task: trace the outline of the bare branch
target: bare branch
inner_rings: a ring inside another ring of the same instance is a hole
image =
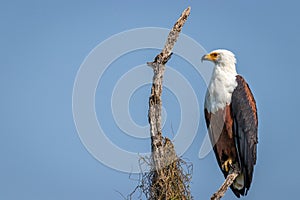
[[[150,126],[152,156],[152,165],[151,182],[149,199],[184,199],[191,199],[189,188],[184,184],[189,181],[188,176],[185,176],[180,165],[181,161],[177,156],[173,144],[169,139],[162,136],[162,102],[161,98],[163,86],[163,78],[165,70],[165,65],[171,57],[173,48],[178,38],[182,28],[190,13],[190,6],[184,10],[180,17],[175,24],[169,34],[163,50],[155,58],[153,62],[146,63],[152,68],[154,73],[152,86],[151,90],[151,94],[149,98],[149,105],[148,118]]]
[[[162,88],[163,77],[165,69],[165,65],[170,58],[172,53],[172,50],[178,38],[180,32],[190,13],[190,7],[186,8],[182,14],[173,27],[168,36],[167,40],[163,49],[160,54],[155,57],[154,61],[146,64],[152,67],[154,72],[152,88],[151,89],[151,95],[149,99],[149,108],[148,115],[150,127],[150,131],[152,142],[152,148],[153,160],[157,171],[167,164],[162,160],[164,152],[162,148],[163,146],[163,142],[161,122],[162,116],[161,117],[162,104],[161,100]]]
[[[224,182],[217,192],[212,195],[211,200],[217,200],[221,199],[224,195],[225,193],[232,184],[236,178],[239,174],[239,172],[235,171],[233,171],[233,172],[229,174],[226,178]]]

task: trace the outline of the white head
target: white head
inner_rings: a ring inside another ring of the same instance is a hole
[[[237,85],[236,78],[237,73],[235,65],[236,61],[235,57],[233,53],[227,50],[215,50],[210,53],[203,56],[201,61],[206,60],[212,61],[215,65],[208,88],[206,95],[205,102],[205,108],[210,112],[214,113],[220,109],[224,109],[226,105],[228,105],[231,101],[232,94]]]
[[[207,54],[203,56],[201,60],[206,60],[214,62],[216,67],[224,67],[228,69],[226,70],[236,70],[235,68],[236,60],[235,56],[231,51],[223,49],[217,49],[219,50],[215,50],[210,53]]]

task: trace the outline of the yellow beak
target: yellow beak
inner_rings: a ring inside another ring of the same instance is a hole
[[[214,60],[210,54],[207,54],[205,55],[201,58],[201,62],[205,61],[203,60],[213,61],[214,61]]]

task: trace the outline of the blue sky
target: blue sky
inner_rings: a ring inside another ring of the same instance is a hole
[[[87,55],[101,42],[113,35],[132,28],[151,27],[170,28],[187,5],[192,7],[191,15],[183,29],[183,33],[194,39],[208,51],[219,48],[231,49],[236,55],[238,60],[237,69],[249,83],[256,98],[259,116],[259,131],[258,160],[251,189],[246,199],[289,199],[296,196],[300,180],[298,169],[300,162],[298,143],[300,138],[298,128],[299,78],[298,49],[300,42],[299,2],[295,1],[225,1],[215,1],[135,1],[109,1],[105,2],[95,1],[2,1],[0,8],[0,64],[1,68],[0,79],[1,102],[0,151],[0,199],[12,200],[19,199],[62,199],[123,199],[117,191],[125,195],[131,192],[137,183],[129,178],[129,174],[108,167],[102,164],[89,153],[81,142],[74,123],[72,111],[72,97],[73,87],[77,72]],[[223,183],[223,178],[212,153],[203,159],[198,159],[198,153],[206,131],[202,110],[205,91],[205,85],[203,81],[187,63],[175,55],[168,64],[181,72],[192,84],[199,102],[200,112],[199,127],[195,138],[183,157],[193,162],[192,193],[195,199],[207,199]],[[111,112],[108,107],[113,83],[127,71],[136,66],[152,60],[159,51],[151,49],[143,51],[130,52],[112,63],[100,82],[95,95],[97,116],[109,138],[117,145],[129,151],[147,152],[150,148],[150,139],[133,139],[122,132],[113,120]],[[134,93],[129,103],[132,117],[139,124],[144,126],[147,122],[146,113],[150,88],[146,84]],[[178,129],[179,102],[171,91],[165,89],[163,99],[168,116],[164,130],[169,137],[173,136],[171,132]],[[233,199],[233,193],[229,190],[223,199]],[[151,80],[151,76],[144,79]]]

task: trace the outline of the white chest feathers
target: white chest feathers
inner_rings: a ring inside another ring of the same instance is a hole
[[[209,84],[205,99],[205,107],[210,113],[214,113],[218,110],[227,107],[225,106],[230,104],[233,91],[237,87],[236,76],[237,74],[235,70],[223,67],[215,67],[212,77]]]

